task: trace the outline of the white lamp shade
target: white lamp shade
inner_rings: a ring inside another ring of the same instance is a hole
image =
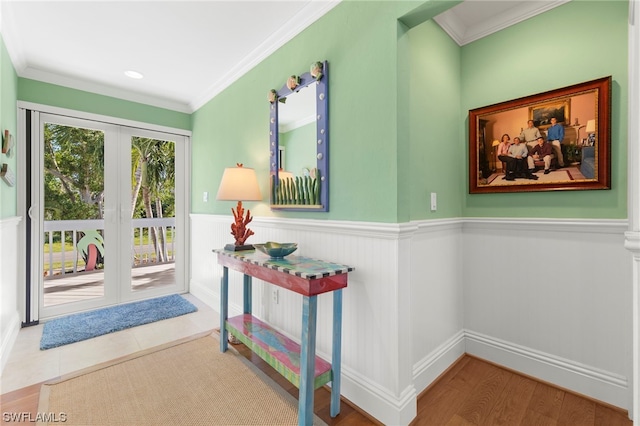
[[[595,133],[596,129],[596,123],[595,119],[593,120],[588,120],[587,123],[585,131],[587,134],[591,133]]]
[[[239,164],[237,167],[230,168],[226,168],[223,175],[218,191],[216,200],[238,201],[258,201],[262,200],[255,170],[251,168],[246,168]]]

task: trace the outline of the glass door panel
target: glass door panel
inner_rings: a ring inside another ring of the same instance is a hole
[[[112,303],[116,299],[115,287],[108,285],[114,258],[108,255],[109,247],[113,245],[115,235],[113,218],[110,214],[114,191],[104,173],[113,165],[107,147],[116,135],[113,126],[61,116],[41,114],[39,137],[34,140],[34,152],[38,152],[37,171],[33,175],[32,203],[38,220],[34,221],[37,230],[33,234],[32,277],[37,274],[39,284],[41,315],[46,316],[58,315]]]
[[[185,290],[184,279],[176,280],[176,268],[180,269],[184,262],[184,252],[181,248],[184,238],[181,220],[184,216],[184,204],[176,188],[178,183],[184,184],[184,176],[177,176],[177,160],[183,158],[184,138],[161,133],[136,129],[127,129],[127,139],[129,143],[131,179],[127,190],[130,195],[129,217],[131,221],[128,236],[131,248],[131,256],[126,263],[130,265],[129,286],[123,293],[127,299],[132,299],[181,291]]]
[[[188,137],[50,114],[41,113],[34,119],[38,122],[39,134],[33,141],[32,150],[39,154],[32,159],[31,230],[31,281],[37,288],[41,319],[133,300],[186,291],[186,211],[188,204]]]

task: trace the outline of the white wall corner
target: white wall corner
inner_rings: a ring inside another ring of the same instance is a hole
[[[414,385],[418,393],[422,392],[459,359],[465,352],[464,330],[461,330],[413,366]]]
[[[19,299],[18,268],[19,226],[21,222],[21,217],[15,216],[7,218],[0,219],[0,240],[2,243],[0,246],[0,278],[0,369],[4,368],[17,337],[20,327]]]
[[[203,282],[192,279],[191,278],[189,286],[189,293],[191,294],[213,309],[217,312],[219,312],[220,306],[220,302],[219,293],[213,290],[210,285],[207,285]]]
[[[408,425],[417,416],[417,393],[413,385],[407,387],[397,396],[392,394],[389,390],[383,388],[369,379],[348,368],[343,367],[342,374],[341,392],[345,397],[351,401],[357,401],[358,407],[366,407],[366,412],[382,423],[388,425]]]
[[[210,285],[206,285],[205,283],[192,280],[191,279],[189,293],[191,294],[210,307],[219,314],[220,310],[220,293],[212,289]],[[243,308],[239,304],[229,301],[228,306],[228,317],[240,315],[243,313]]]
[[[20,328],[20,318],[18,312],[15,311],[6,327],[3,327],[3,333],[1,337],[0,348],[0,374],[3,372],[9,358],[12,349],[17,339]]]
[[[633,321],[632,366],[632,390],[629,395],[630,401],[630,416],[636,425],[640,425],[640,231],[640,172],[638,162],[640,154],[640,122],[637,118],[640,114],[640,0],[629,0],[628,54],[628,90],[629,106],[627,122],[628,130],[628,150],[627,154],[628,162],[628,214],[630,225],[629,229],[634,232],[625,234],[625,247],[633,253],[633,278],[632,315]]]
[[[625,248],[632,253],[632,314],[633,329],[632,350],[632,387],[629,393],[629,409],[630,417],[635,420],[635,424],[640,424],[640,231],[629,231],[625,233]]]

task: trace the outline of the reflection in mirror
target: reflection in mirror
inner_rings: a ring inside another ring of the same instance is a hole
[[[532,191],[579,189],[610,189],[610,77],[597,80],[472,110],[469,115],[470,133],[469,174],[470,193]]]
[[[298,76],[291,76],[279,91],[272,90],[269,95],[270,107],[270,152],[271,174],[271,209],[307,211],[328,211],[328,190],[329,186],[328,159],[328,89],[327,62],[318,62],[311,65],[311,71]]]
[[[316,146],[315,139],[316,133],[315,104],[316,84],[311,84],[287,96],[286,103],[279,104],[278,119],[279,144],[280,154],[278,172],[281,179],[283,170],[295,176],[303,176],[304,171],[308,171],[316,168]]]

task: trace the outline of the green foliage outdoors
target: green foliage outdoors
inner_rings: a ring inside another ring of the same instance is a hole
[[[104,218],[104,149],[105,143],[103,131],[46,123],[44,129],[45,156],[44,161],[44,175],[45,221],[60,220],[88,220]],[[131,144],[131,218],[159,218],[175,216],[175,142],[133,137]],[[143,235],[143,244],[152,244],[160,253],[164,253],[163,247],[173,239],[170,232],[164,235],[151,228],[149,233],[146,229]],[[62,251],[61,233],[57,232],[53,235],[54,243],[51,248],[54,252]],[[65,251],[73,251],[72,232],[65,232]],[[44,252],[49,253],[48,235],[45,239]],[[138,230],[135,229],[136,244],[139,244]]]

